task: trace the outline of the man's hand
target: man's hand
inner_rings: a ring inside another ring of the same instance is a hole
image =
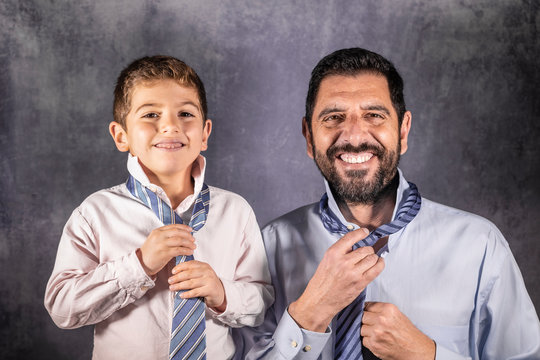
[[[353,251],[352,246],[357,242],[365,238],[370,233],[365,229],[359,229],[348,233],[329,248],[326,252],[317,269],[300,298],[289,305],[289,315],[303,328],[311,331],[324,332],[335,315],[353,301],[364,289],[374,279],[380,274],[384,267],[384,260],[376,255],[371,247],[362,247]]]
[[[365,306],[362,322],[361,333],[363,337],[362,344],[368,348],[373,354],[382,359],[421,359],[431,360],[435,359],[435,355],[436,347],[434,341],[428,337],[412,324],[410,320],[393,304],[376,302],[367,302]]]
[[[170,290],[174,291],[183,290],[189,290],[181,294],[182,298],[204,297],[206,305],[211,308],[220,313],[225,311],[227,305],[224,288],[221,281],[209,264],[199,261],[194,260],[177,264],[172,271],[173,275],[169,278]]]
[[[196,247],[193,237],[191,233],[193,231],[189,226],[181,224],[173,224],[154,229],[147,238],[141,248],[137,251],[137,255],[142,266],[145,271],[149,276],[153,276],[157,273],[174,257],[181,255],[192,255],[193,251]]]

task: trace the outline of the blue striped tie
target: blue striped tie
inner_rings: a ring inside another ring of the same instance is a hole
[[[338,314],[337,319],[337,330],[336,334],[334,359],[362,359],[362,346],[360,340],[360,330],[365,298],[365,289],[355,300]],[[379,227],[372,232],[364,239],[354,245],[353,249],[364,246],[372,246],[381,238],[387,236],[396,232],[403,228],[414,219],[420,209],[421,203],[421,197],[416,186],[409,182],[409,192],[406,199],[400,206],[393,221]],[[326,192],[319,203],[320,217],[325,228],[331,233],[337,233],[344,236],[349,231],[346,226],[341,223],[337,217],[328,206],[328,198]]]
[[[206,358],[205,315],[205,305],[202,298],[181,299],[180,294],[185,291],[177,291],[174,297],[174,307],[169,355],[169,359],[201,360]],[[152,210],[164,225],[175,224],[182,224],[182,219],[168,204],[163,201],[153,192],[144,186],[131,175],[127,181],[126,185],[131,194]],[[204,184],[195,202],[189,226],[196,232],[204,226],[209,210],[210,195],[208,186]],[[177,266],[181,262],[193,260],[193,256],[179,256],[175,258]]]

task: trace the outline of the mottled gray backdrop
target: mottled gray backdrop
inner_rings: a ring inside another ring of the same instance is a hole
[[[360,46],[382,53],[393,61],[405,79],[407,104],[414,116],[409,150],[401,165],[408,179],[416,183],[425,197],[483,215],[497,224],[507,238],[519,264],[534,303],[540,310],[540,186],[539,49],[540,3],[535,0],[379,0],[347,1],[324,0],[268,1],[171,0],[155,1],[129,0],[33,1],[1,0],[0,5],[0,263],[0,359],[90,359],[93,329],[61,330],[55,327],[41,303],[46,282],[51,272],[62,227],[73,209],[92,192],[124,181],[126,154],[117,152],[106,128],[112,117],[112,90],[119,71],[137,57],[161,53],[177,56],[196,68],[206,85],[214,127],[208,157],[208,183],[240,193],[253,205],[261,225],[289,210],[319,199],[323,189],[320,175],[305,152],[300,123],[311,69],[321,57],[338,48]]]

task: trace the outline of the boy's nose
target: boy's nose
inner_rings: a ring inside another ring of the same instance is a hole
[[[177,115],[169,114],[171,115],[166,115],[162,117],[160,124],[160,128],[161,132],[166,133],[173,133],[180,132],[181,125],[179,119],[175,116]]]

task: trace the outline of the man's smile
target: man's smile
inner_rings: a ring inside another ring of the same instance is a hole
[[[374,154],[370,152],[352,153],[346,152],[348,153],[343,153],[338,155],[338,158],[347,163],[352,164],[358,164],[366,162],[370,160],[374,155]]]

